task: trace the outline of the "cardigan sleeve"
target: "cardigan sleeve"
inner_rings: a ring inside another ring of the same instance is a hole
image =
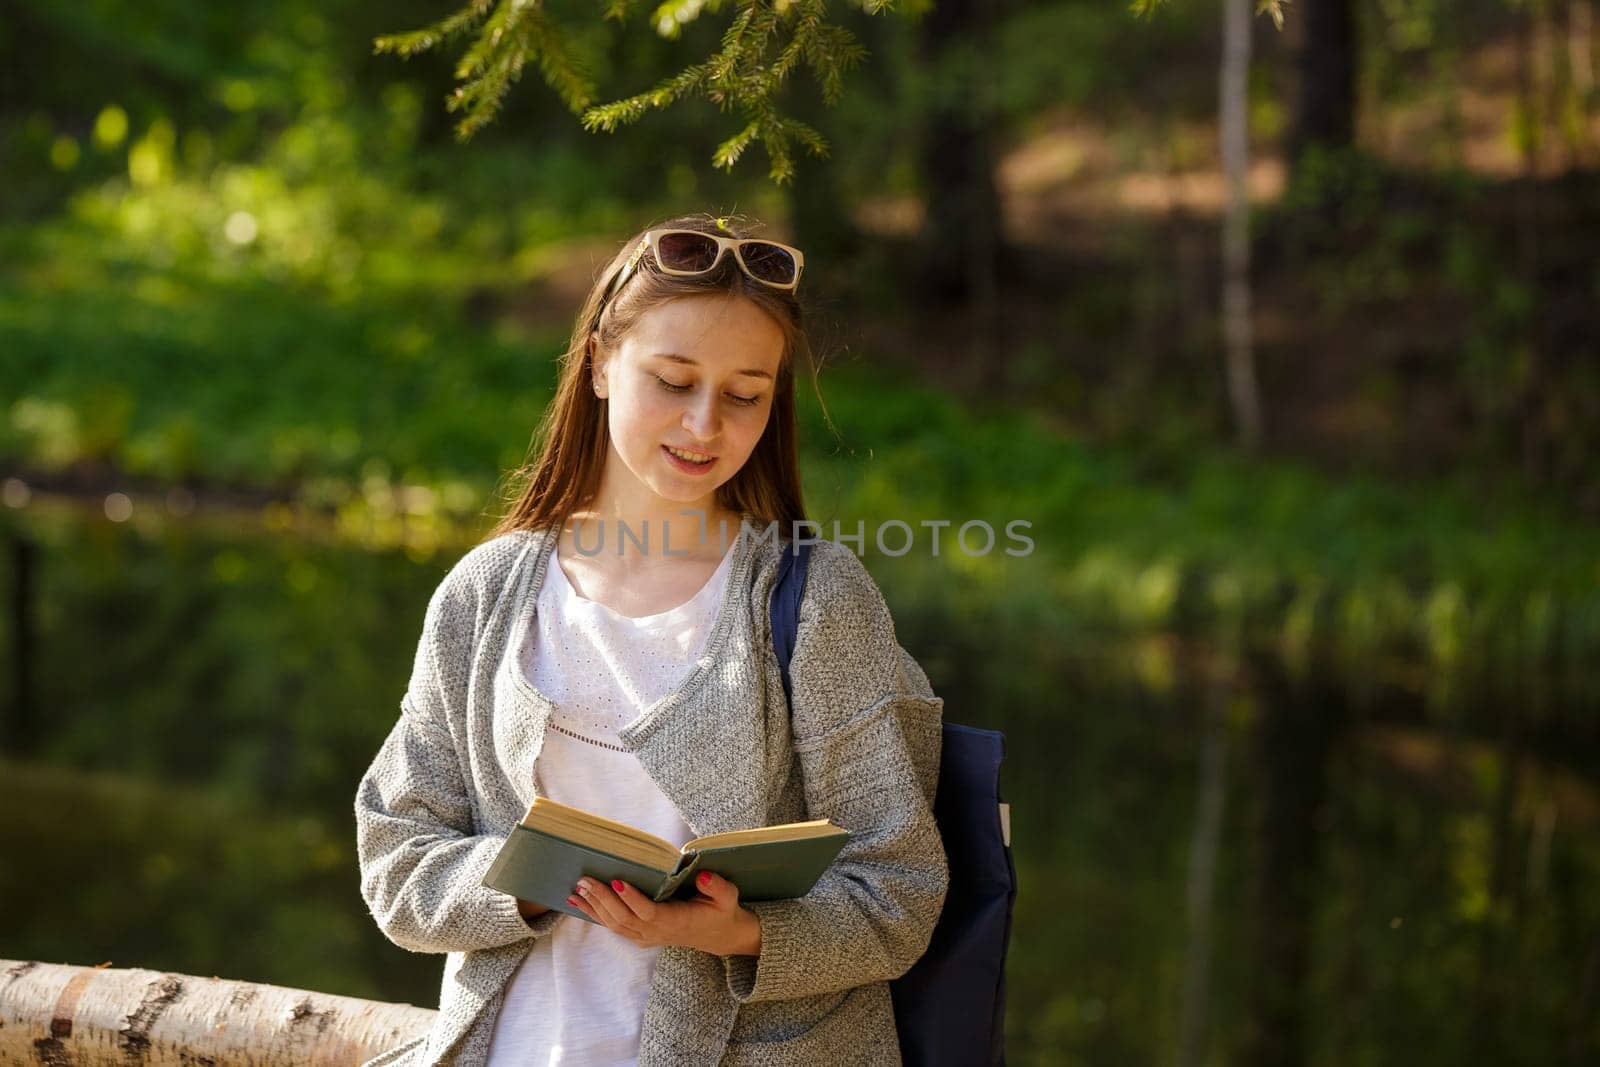
[[[808,818],[825,817],[853,832],[848,842],[812,890],[800,899],[746,903],[762,922],[760,955],[723,957],[729,993],[740,1003],[816,995],[900,976],[924,953],[942,908],[948,884],[947,860],[932,812],[940,751],[942,699],[933,694],[917,662],[898,645],[887,605],[863,564],[847,547],[824,541],[815,547],[791,663],[794,750],[800,762]]]
[[[415,952],[440,953],[494,948],[547,933],[562,913],[550,911],[526,921],[518,910],[516,898],[480,884],[504,838],[475,833],[472,805],[445,712],[449,699],[464,699],[466,671],[474,630],[475,606],[458,567],[442,582],[430,600],[412,672],[398,718],[361,781],[354,801],[362,895],[382,932],[397,946]]]

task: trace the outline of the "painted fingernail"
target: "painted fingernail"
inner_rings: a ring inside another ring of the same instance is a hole
[[[624,889],[624,884],[620,879],[611,881],[611,885],[614,890],[620,894]]]
[[[702,871],[698,874],[697,879],[698,883],[702,886],[708,886],[711,881],[711,876],[709,872]]]
[[[589,891],[589,887],[588,883],[584,881],[580,881],[575,888],[577,893],[586,895]]]
[[[579,902],[577,898],[573,896],[569,896],[566,900],[569,905],[577,906]]]

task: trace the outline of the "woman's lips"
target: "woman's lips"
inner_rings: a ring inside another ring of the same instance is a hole
[[[715,457],[710,457],[706,462],[696,463],[683,459],[671,452],[667,446],[663,445],[660,449],[668,462],[678,470],[690,474],[701,474],[710,470],[715,464]]]

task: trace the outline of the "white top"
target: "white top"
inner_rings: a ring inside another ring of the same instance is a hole
[[[642,829],[680,846],[694,836],[673,805],[616,737],[619,730],[683,682],[713,629],[733,554],[731,548],[699,592],[678,607],[646,617],[628,617],[578,594],[561,568],[558,549],[552,551],[529,631],[508,646],[535,687],[555,704],[534,771],[536,793]],[[568,917],[537,941],[511,978],[493,1032],[489,1057],[490,1067],[609,1067],[636,1064],[642,1017],[659,948],[642,949],[604,927]]]

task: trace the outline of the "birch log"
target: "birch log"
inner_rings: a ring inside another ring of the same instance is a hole
[[[436,1013],[432,1010],[253,983],[136,969],[111,969],[0,959],[0,1063],[86,1067],[103,1064],[193,1065],[269,1067],[354,1065],[427,1032]]]

